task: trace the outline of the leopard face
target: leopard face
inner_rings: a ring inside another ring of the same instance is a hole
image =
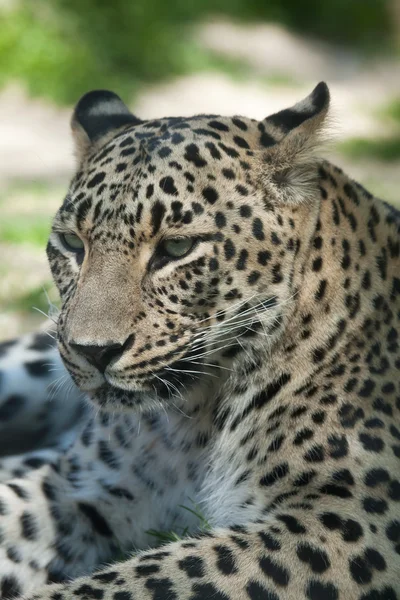
[[[260,122],[245,118],[208,116],[141,121],[132,115],[118,97],[109,92],[90,92],[77,104],[72,123],[79,165],[67,195],[54,220],[47,251],[54,278],[61,294],[62,308],[58,323],[59,351],[76,384],[103,406],[146,408],[150,402],[178,401],[182,390],[202,385],[208,374],[219,381],[222,366],[232,365],[237,352],[246,352],[246,344],[269,343],[272,349],[285,319],[285,309],[296,292],[296,261],[300,260],[317,218],[317,209],[311,201],[315,190],[318,166],[311,156],[328,109],[329,95],[325,84],[319,84],[310,96],[291,109],[284,110]]]

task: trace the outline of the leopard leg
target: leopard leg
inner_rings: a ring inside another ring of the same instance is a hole
[[[65,585],[51,586],[42,589],[30,600],[73,600],[91,598],[106,600],[337,600],[348,598],[352,600],[395,600],[400,592],[397,564],[386,562],[383,556],[385,548],[373,546],[361,523],[354,518],[340,519],[339,514],[347,515],[349,507],[338,501],[335,512],[317,504],[310,510],[305,503],[303,508],[282,509],[267,516],[263,522],[217,530],[200,539],[189,539],[167,545],[158,550],[143,553],[123,563],[115,564],[89,577],[81,578]]]

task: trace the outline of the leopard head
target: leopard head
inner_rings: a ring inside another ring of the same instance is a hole
[[[115,93],[103,91],[90,92],[79,101],[72,117],[72,129],[78,165],[65,200],[55,216],[47,250],[51,268],[63,302],[57,331],[61,356],[78,386],[102,406],[135,408],[146,405],[145,396],[166,403],[189,386],[197,386],[210,370],[218,381],[221,366],[230,366],[245,349],[269,350],[280,336],[300,278],[302,254],[318,217],[316,148],[322,136],[329,103],[328,87],[321,82],[305,100],[261,121],[240,117],[231,118],[206,115],[143,121],[134,116]]]

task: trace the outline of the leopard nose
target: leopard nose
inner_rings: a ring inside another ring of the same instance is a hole
[[[77,352],[85,357],[89,363],[96,367],[103,374],[107,367],[112,360],[122,355],[123,352],[133,344],[134,335],[130,335],[124,343],[112,343],[105,345],[84,345],[71,342],[69,345]]]

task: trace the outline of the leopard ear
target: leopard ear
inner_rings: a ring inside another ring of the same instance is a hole
[[[75,108],[71,121],[71,126],[75,148],[75,152],[79,161],[83,158],[87,151],[95,145],[103,145],[107,140],[118,129],[125,126],[139,124],[141,121],[131,113],[127,107],[119,97],[115,93],[105,90],[96,90],[85,94],[78,102]]]
[[[325,83],[321,82],[315,88],[310,95],[292,107],[281,111],[268,117],[259,124],[261,135],[260,142],[263,147],[261,171],[264,185],[273,186],[273,190],[280,200],[300,202],[313,196],[315,192],[317,172],[315,154],[326,137],[327,121],[330,99],[329,89]]]

